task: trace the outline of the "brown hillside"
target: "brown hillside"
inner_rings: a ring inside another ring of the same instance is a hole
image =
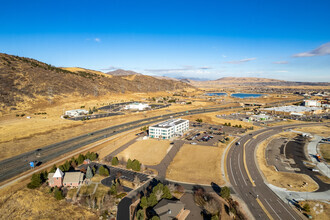
[[[284,82],[283,80],[271,79],[264,78],[250,77],[225,77],[215,80],[216,82],[233,84],[242,83],[257,83],[274,82]]]
[[[193,86],[177,81],[157,79],[151,76],[137,75],[133,78],[128,80],[121,76],[117,76],[107,77],[101,74],[89,71],[71,71],[51,66],[33,59],[9,55],[0,53],[0,109],[11,107],[28,100],[34,100],[38,98],[42,98],[47,99],[55,96],[60,97],[67,95],[85,96],[90,95],[96,96],[103,95],[110,93],[141,92],[146,92],[169,91]]]

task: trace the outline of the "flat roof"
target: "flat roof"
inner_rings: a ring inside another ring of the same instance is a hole
[[[319,107],[314,107],[300,106],[296,106],[292,105],[290,106],[285,106],[277,107],[265,108],[264,110],[276,111],[283,112],[308,112],[317,110],[321,110],[323,108]]]
[[[169,128],[182,123],[187,121],[189,120],[179,118],[177,119],[171,119],[160,123],[155,125],[150,126],[150,127],[163,128]]]

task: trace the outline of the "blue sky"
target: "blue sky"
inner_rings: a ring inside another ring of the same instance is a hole
[[[133,70],[146,74],[215,79],[227,76],[260,77],[299,81],[330,81],[330,1],[308,1],[300,0],[280,1],[238,1],[234,0],[220,1],[178,1],[166,0],[115,1],[111,0],[103,1],[60,1],[35,0],[31,1],[11,1],[1,1],[0,26],[0,52],[33,58],[57,66],[77,66],[106,72],[119,68]]]

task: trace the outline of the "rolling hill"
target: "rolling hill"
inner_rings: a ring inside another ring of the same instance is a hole
[[[193,87],[191,85],[178,81],[172,80],[158,79],[153,77],[135,73],[134,77],[127,78],[127,75],[121,76],[114,75],[110,76],[101,72],[79,68],[58,68],[48,64],[29,58],[9,55],[0,53],[0,110],[9,107],[13,107],[20,103],[26,102],[27,100],[46,99],[50,97],[61,97],[67,95],[86,96],[90,95],[95,96],[104,95],[110,93],[143,92],[147,92],[168,91]]]

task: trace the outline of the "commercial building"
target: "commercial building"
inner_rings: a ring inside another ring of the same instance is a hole
[[[187,131],[189,128],[189,120],[179,118],[177,119],[171,119],[149,127],[149,135],[151,138],[155,138],[168,139],[172,138],[175,136],[182,136],[186,130]]]
[[[303,105],[309,107],[320,107],[321,105],[321,101],[315,100],[304,100],[304,101]]]
[[[124,109],[129,110],[137,110],[141,111],[146,109],[151,107],[147,104],[141,103],[134,102],[136,103],[132,103],[130,104],[125,106]]]
[[[76,117],[80,115],[84,115],[88,114],[88,111],[84,109],[74,109],[76,110],[71,110],[65,111],[65,115],[66,115],[70,117]]]
[[[322,108],[320,107],[314,107],[300,106],[296,106],[292,105],[290,106],[286,106],[276,107],[266,108],[261,111],[263,111],[268,112],[274,114],[293,115],[308,115],[319,114],[323,112]]]
[[[67,172],[63,173],[58,167],[55,173],[49,173],[48,176],[48,182],[49,186],[54,187],[63,187],[61,186],[68,187],[77,187],[83,183],[84,178],[84,174],[80,172]]]

